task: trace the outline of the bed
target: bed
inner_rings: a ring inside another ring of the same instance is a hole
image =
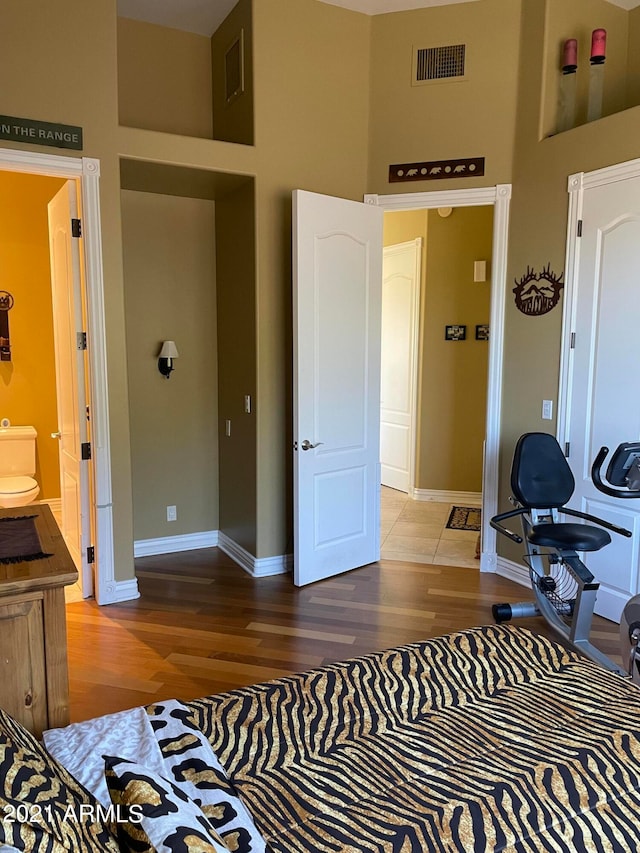
[[[404,853],[435,851],[627,851],[640,849],[640,695],[635,685],[528,629],[507,625],[478,628],[337,663],[304,673],[186,703],[174,700],[46,732],[43,747],[3,714],[0,735],[4,842],[20,850],[190,850],[289,853],[304,851],[384,851]],[[65,808],[77,814],[84,801],[86,822],[62,819]],[[47,819],[37,822],[30,803],[35,794]],[[18,822],[16,802],[23,806]]]

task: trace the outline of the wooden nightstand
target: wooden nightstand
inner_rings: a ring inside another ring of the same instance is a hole
[[[44,729],[67,725],[69,721],[69,697],[64,587],[77,581],[78,574],[48,504],[35,504],[28,506],[0,510],[0,535],[4,552],[11,541],[10,532],[16,525],[2,520],[33,516],[33,521],[25,524],[34,525],[42,552],[50,556],[38,559],[0,564],[0,706],[39,738]]]

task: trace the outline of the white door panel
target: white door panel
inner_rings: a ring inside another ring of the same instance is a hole
[[[77,238],[72,236],[71,220],[78,217],[75,182],[69,180],[54,197],[48,206],[56,375],[62,510],[62,533],[71,555],[80,573],[83,594],[86,598],[94,592],[91,566],[86,563],[90,532],[89,490],[87,461],[82,461],[82,444],[87,441],[85,366],[85,350],[79,349],[77,335],[83,328],[80,255]]]
[[[598,594],[599,614],[618,622],[619,616],[630,596],[630,591],[637,586],[638,546],[640,539],[640,518],[628,505],[630,501],[618,501],[615,507],[602,494],[598,499],[583,501],[584,511],[600,517],[618,526],[631,530],[634,534],[632,539],[611,533],[611,544],[600,551],[587,555],[586,563],[602,584]]]
[[[296,190],[293,195],[294,217],[294,579],[299,586],[379,559],[379,434],[381,269],[382,211],[377,207]],[[316,446],[304,451],[304,441]]]
[[[582,236],[578,242],[579,264],[575,308],[575,344],[570,382],[570,404],[568,416],[569,461],[576,479],[576,491],[572,505],[634,530],[634,537],[629,540],[612,533],[612,544],[599,552],[585,555],[585,562],[600,581],[596,612],[617,622],[628,598],[638,592],[638,571],[640,502],[630,501],[622,502],[597,491],[591,482],[590,471],[593,460],[603,444],[613,449],[621,442],[640,440],[640,339],[635,330],[633,317],[638,301],[638,271],[640,267],[640,177],[588,188],[584,191]]]
[[[381,384],[380,439],[381,483],[407,493],[413,486],[415,438],[418,324],[420,289],[420,254],[421,240],[418,239],[384,248],[383,259],[381,362]]]

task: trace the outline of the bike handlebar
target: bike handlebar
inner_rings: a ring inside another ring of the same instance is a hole
[[[501,520],[523,514],[528,511],[526,508],[519,508],[495,516],[490,519],[490,526],[513,541],[519,544],[523,542],[523,537],[500,524]]]
[[[616,498],[627,499],[635,499],[640,498],[640,490],[617,489],[603,482],[601,476],[601,470],[605,459],[609,452],[609,448],[603,445],[595,458],[591,470],[591,476],[595,487],[603,493]]]

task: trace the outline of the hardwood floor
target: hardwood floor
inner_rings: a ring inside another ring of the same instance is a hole
[[[529,600],[531,591],[493,574],[480,574],[477,569],[388,561],[384,560],[302,589],[294,588],[289,575],[253,579],[216,548],[137,559],[140,600],[100,608],[92,600],[67,604],[71,710],[72,722],[172,697],[187,700],[342,659],[472,626],[491,623],[492,602]],[[596,617],[592,640],[611,657],[618,655],[618,626]],[[518,623],[553,637],[542,619],[522,620]]]

